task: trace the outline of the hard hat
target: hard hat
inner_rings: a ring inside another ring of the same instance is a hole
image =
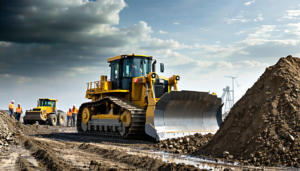
[[[68,108],[71,109],[71,107]]]
[[[75,104],[72,105],[75,106]]]
[[[14,100],[10,101],[13,102],[14,102]]]
[[[20,105],[20,103],[17,104]]]

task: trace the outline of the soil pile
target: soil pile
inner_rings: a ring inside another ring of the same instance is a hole
[[[14,137],[15,132],[16,134],[16,130],[10,122],[6,122],[7,117],[10,116],[5,113],[0,111],[0,155],[3,152],[16,145],[18,140],[17,141]],[[6,119],[2,119],[2,118],[6,118]]]
[[[300,58],[289,56],[285,58],[280,58],[276,65],[268,67],[258,80],[232,108],[221,127],[209,143],[209,144],[194,154],[212,155],[214,157],[224,157],[228,159],[237,159],[243,164],[253,164],[257,166],[263,165],[272,166],[281,166],[300,167],[300,90]]]
[[[11,118],[9,114],[6,111],[0,110],[0,131],[2,128],[5,129],[12,131],[10,132],[18,133],[31,134],[35,134],[47,131],[49,126],[45,125],[35,125],[37,124],[29,125],[25,125],[18,121],[13,118]]]
[[[186,136],[181,138],[171,139],[164,140],[152,146],[158,150],[165,149],[166,151],[178,153],[179,154],[183,153],[186,154],[190,154],[196,151],[196,149],[200,148],[201,147],[210,140],[213,136],[213,134],[209,133],[210,134],[203,135],[199,133],[196,133],[198,134]]]

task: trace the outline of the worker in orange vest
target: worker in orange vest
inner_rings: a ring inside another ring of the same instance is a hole
[[[22,112],[22,106],[21,108],[20,103],[18,103],[18,107],[16,109],[16,120],[20,121],[20,117]]]
[[[72,111],[73,125],[71,126],[75,127],[76,126],[77,118],[78,110],[75,106],[75,105],[74,103],[72,110]]]
[[[11,116],[12,118],[12,114],[14,113],[15,108],[14,104],[14,100],[13,99],[9,105],[10,118]]]
[[[67,112],[67,126],[69,126],[69,121],[71,121],[71,126],[72,124],[72,109],[71,106]]]

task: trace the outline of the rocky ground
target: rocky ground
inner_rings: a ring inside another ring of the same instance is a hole
[[[198,149],[204,146],[205,143],[209,143],[208,142],[213,136],[213,134],[209,133],[210,134],[203,135],[199,133],[196,133],[198,134],[182,137],[184,138],[180,138],[164,140],[152,146],[158,150],[164,150],[170,152],[174,152],[180,154],[191,154],[197,150]]]

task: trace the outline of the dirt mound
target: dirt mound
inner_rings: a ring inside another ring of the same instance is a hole
[[[196,151],[199,147],[203,147],[203,145],[209,141],[213,136],[213,134],[209,133],[210,134],[203,135],[199,133],[196,133],[198,134],[186,136],[181,138],[171,139],[161,141],[153,146],[155,148],[159,150],[164,149],[167,151],[172,152],[178,153],[179,154],[183,153],[186,154],[190,154]]]
[[[13,122],[11,122],[12,119],[5,113],[0,111],[0,154],[5,151],[14,146],[17,144],[18,140],[15,139],[14,136],[16,132],[16,128],[14,126]]]
[[[6,112],[2,110],[0,110],[0,131],[3,129],[7,129],[11,131],[12,132],[17,133],[32,134],[36,134],[41,132],[45,132],[48,130],[48,126],[46,125],[35,125],[37,124],[29,125],[25,125],[18,121],[13,118],[11,118],[9,114]]]
[[[268,67],[258,80],[232,108],[221,127],[209,143],[209,144],[194,154],[212,155],[214,157],[225,157],[231,159],[237,159],[243,164],[251,164],[258,165],[300,167],[300,88],[300,58],[289,56],[279,60],[276,65]]]

